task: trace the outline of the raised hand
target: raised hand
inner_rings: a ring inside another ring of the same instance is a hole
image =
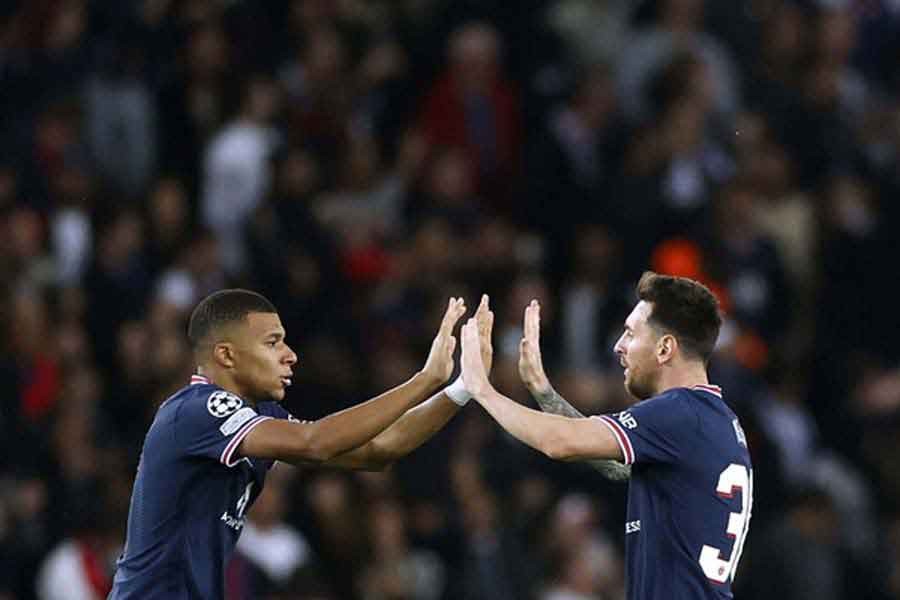
[[[461,298],[450,298],[438,332],[433,342],[427,359],[422,371],[436,387],[447,381],[453,372],[454,364],[453,356],[456,346],[456,339],[452,334],[454,326],[466,310],[465,301]]]
[[[490,388],[489,382],[483,361],[478,324],[475,318],[470,318],[467,323],[463,326],[461,334],[462,341],[461,364],[462,377],[468,392],[477,398],[479,394]]]
[[[544,371],[540,347],[540,306],[537,300],[532,300],[525,310],[523,330],[524,336],[520,343],[520,356],[518,366],[520,377],[527,388],[532,395],[540,395],[549,393],[552,389],[550,382]]]
[[[492,343],[492,329],[494,321],[494,314],[489,307],[489,298],[487,294],[483,294],[479,305],[474,316],[478,330],[481,356],[486,374],[490,375],[492,367],[493,350]]]

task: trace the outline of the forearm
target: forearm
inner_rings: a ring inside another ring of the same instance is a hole
[[[415,405],[434,391],[438,384],[427,379],[422,373],[418,373],[408,381],[366,402],[323,418],[315,423],[317,429],[316,433],[329,450],[326,454],[329,460],[340,454],[363,445],[384,431]]]
[[[616,481],[624,481],[629,479],[631,475],[631,466],[623,464],[615,460],[609,459],[595,459],[586,461],[588,465],[596,470],[609,480]]]
[[[552,458],[566,458],[561,450],[565,445],[567,425],[571,418],[558,415],[544,413],[522,406],[491,388],[475,396],[476,399],[499,425],[518,440]]]
[[[575,418],[585,416],[569,403],[551,386],[548,391],[544,392],[531,391],[532,396],[544,412]],[[619,481],[629,479],[631,472],[631,467],[613,460],[597,459],[588,461],[589,465],[611,480]]]
[[[551,387],[547,392],[543,392],[531,391],[532,396],[544,412],[575,418],[580,418],[585,416],[579,411],[565,400],[556,390]]]
[[[328,466],[357,469],[381,469],[415,450],[438,431],[460,410],[460,406],[450,400],[442,390],[423,403],[410,409],[386,429],[370,441],[357,448],[339,455],[325,464]]]

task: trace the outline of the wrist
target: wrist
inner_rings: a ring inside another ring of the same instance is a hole
[[[533,397],[540,398],[545,398],[552,397],[556,393],[551,384],[548,382],[543,385],[536,385],[534,384],[526,386]]]
[[[468,391],[463,380],[462,375],[459,375],[455,381],[444,389],[444,393],[456,404],[461,407],[466,405],[468,403],[472,396]]]
[[[488,393],[493,390],[492,383],[488,380],[482,380],[484,381],[474,383],[467,386],[467,390],[472,397],[477,400],[483,397]]]
[[[423,370],[416,373],[413,377],[413,381],[424,387],[426,391],[433,391],[445,383],[446,379],[434,375],[424,370]]]

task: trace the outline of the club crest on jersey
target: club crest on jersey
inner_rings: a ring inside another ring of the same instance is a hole
[[[208,396],[207,407],[210,414],[215,417],[220,418],[230,415],[243,406],[243,402],[241,398],[234,394],[223,390],[217,390]]]

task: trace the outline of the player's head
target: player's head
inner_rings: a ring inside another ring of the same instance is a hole
[[[663,391],[658,389],[661,374],[665,368],[678,368],[687,363],[706,365],[712,355],[722,321],[717,300],[707,287],[691,279],[645,272],[637,286],[638,302],[626,320],[624,332],[615,345],[614,350],[625,370],[625,387],[635,398],[644,399]]]
[[[197,362],[204,370],[221,377],[235,386],[235,392],[253,401],[283,399],[286,387],[291,384],[292,368],[298,357],[285,342],[285,332],[275,308],[263,295],[243,289],[227,289],[213,293],[202,300],[192,312],[188,327],[188,334]]]

